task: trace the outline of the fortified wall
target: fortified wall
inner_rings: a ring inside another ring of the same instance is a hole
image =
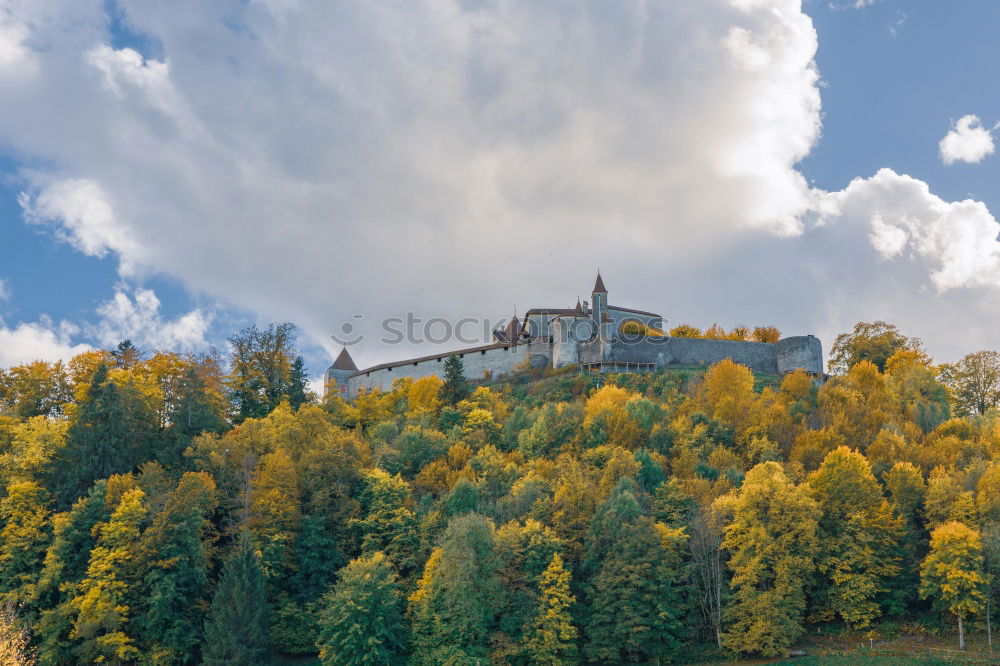
[[[506,375],[518,367],[555,368],[577,365],[589,372],[649,372],[672,367],[707,366],[729,359],[761,374],[781,375],[798,370],[822,376],[824,366],[821,342],[812,335],[788,337],[773,343],[693,338],[676,338],[664,335],[637,334],[623,326],[630,322],[656,330],[663,324],[659,314],[608,304],[603,280],[598,273],[591,304],[578,301],[575,308],[532,308],[521,323],[515,317],[504,330],[494,331],[495,342],[487,345],[383,364],[359,370],[345,348],[325,375],[325,385],[334,385],[346,399],[353,399],[362,393],[377,390],[388,391],[398,378],[443,377],[445,360],[454,354],[462,360],[466,377],[473,380]]]

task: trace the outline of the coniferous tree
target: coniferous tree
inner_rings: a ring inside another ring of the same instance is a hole
[[[441,389],[441,397],[447,404],[454,405],[469,396],[471,389],[465,375],[463,360],[456,355],[451,355],[446,360],[444,366],[444,383]]]
[[[79,584],[76,595],[69,603],[77,613],[70,637],[81,641],[76,651],[83,662],[132,662],[141,655],[132,621],[138,598],[136,583],[140,527],[147,513],[143,503],[144,492],[136,487],[124,493],[109,520],[95,528],[98,533],[96,544],[90,555],[86,576]]]
[[[594,581],[590,613],[586,629],[587,641],[585,652],[592,661],[609,664],[653,663],[659,660],[668,661],[679,651],[682,636],[683,596],[680,583],[681,548],[686,539],[683,529],[672,529],[655,523],[647,516],[625,525],[619,531]]]
[[[249,535],[245,533],[240,536],[236,549],[225,564],[205,625],[205,640],[203,648],[203,662],[209,666],[251,666],[266,663],[271,651],[270,632],[270,616],[267,598],[266,584],[259,560]]]
[[[296,356],[291,366],[290,371],[289,385],[287,393],[289,402],[293,410],[297,410],[302,405],[308,402],[308,379],[303,358],[300,356]]]
[[[195,657],[201,634],[203,607],[207,604],[208,586],[208,557],[205,544],[210,526],[207,515],[215,505],[215,485],[210,476],[202,472],[190,472],[185,474],[167,498],[166,505],[143,534],[141,548],[145,575],[143,583],[143,611],[137,622],[146,641],[148,654],[159,664],[178,664],[191,663]]]
[[[380,551],[372,555],[354,560],[341,572],[340,579],[330,593],[323,599],[319,645],[321,662],[326,666],[375,666],[401,663],[406,644],[401,611],[402,599],[396,577],[388,560]]]
[[[576,644],[577,631],[572,622],[571,608],[576,600],[569,589],[570,573],[564,568],[562,558],[556,552],[540,579],[540,604],[526,647],[531,663],[541,666],[565,666],[578,663]]]
[[[177,465],[181,463],[183,451],[191,442],[194,437],[204,432],[219,433],[225,428],[225,421],[215,401],[210,398],[205,382],[194,367],[189,367],[178,384],[176,400],[169,406],[168,419],[170,424],[167,434],[171,444],[168,448],[171,454],[160,456],[162,462],[169,465]]]
[[[70,604],[79,583],[85,575],[89,557],[95,542],[94,527],[108,520],[111,514],[105,498],[107,482],[103,480],[96,483],[87,496],[77,500],[69,512],[55,515],[52,520],[53,528],[53,540],[46,553],[35,600],[41,612],[36,632],[39,649],[39,661],[43,664],[54,664],[72,663],[75,657],[72,651],[74,643],[70,638],[75,612]]]
[[[76,421],[69,428],[66,447],[62,451],[57,469],[57,489],[62,506],[68,506],[100,479],[133,470],[147,452],[155,430],[154,417],[134,391],[120,388],[108,378],[108,368],[102,364],[96,371],[87,396],[80,408]]]
[[[143,353],[134,345],[130,339],[125,339],[118,344],[114,349],[109,352],[117,368],[127,370],[132,368],[143,360]]]

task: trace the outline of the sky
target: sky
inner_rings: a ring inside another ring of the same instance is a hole
[[[347,338],[360,367],[432,351],[426,322],[470,318],[493,323],[534,306],[569,307],[588,296],[599,267],[613,304],[660,312],[671,325],[775,325],[787,335],[815,333],[828,351],[835,336],[859,321],[888,320],[924,342],[937,361],[953,361],[974,350],[1000,348],[999,156],[995,155],[1000,98],[991,70],[1000,57],[1000,4],[992,0],[641,0],[615,2],[472,0],[367,1],[201,0],[0,0],[0,367],[36,359],[55,360],[128,338],[145,350],[225,351],[228,337],[246,325],[293,321],[310,373],[318,378]],[[421,322],[403,342],[383,340],[384,321],[409,314]]]

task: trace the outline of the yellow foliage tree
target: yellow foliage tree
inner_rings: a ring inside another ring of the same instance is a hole
[[[932,598],[938,608],[955,616],[957,620],[959,633],[959,649],[965,650],[964,619],[982,612],[986,604],[985,588],[988,581],[983,571],[983,559],[981,538],[977,531],[956,520],[938,525],[931,534],[930,551],[921,566],[921,577],[920,594],[922,598]]]

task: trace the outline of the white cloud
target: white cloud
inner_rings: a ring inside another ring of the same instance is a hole
[[[830,2],[828,5],[829,8],[834,10],[857,9],[861,9],[875,4],[875,0],[850,0],[845,2]]]
[[[960,161],[972,163],[978,163],[987,156],[994,152],[994,142],[990,130],[982,126],[981,122],[978,116],[970,114],[959,119],[948,133],[939,143],[939,149],[943,162],[947,165]]]
[[[939,291],[978,286],[1000,287],[1000,225],[983,203],[971,200],[947,202],[931,193],[927,184],[910,176],[898,174],[890,169],[882,169],[871,178],[854,180],[845,190],[828,195],[827,217],[851,218],[871,222],[871,245],[886,258],[897,256],[907,248],[927,265],[932,283]]]
[[[91,334],[106,347],[112,347],[124,339],[130,339],[139,346],[147,348],[189,351],[207,347],[205,336],[211,322],[211,314],[196,309],[172,320],[165,320],[160,312],[160,301],[152,289],[136,288],[131,295],[123,288],[119,288],[113,298],[98,307],[97,313],[101,318],[97,324],[90,327]]]
[[[0,368],[40,360],[51,362],[70,359],[77,354],[87,351],[92,347],[83,343],[74,343],[72,339],[79,329],[66,321],[56,325],[49,318],[43,317],[36,323],[20,323],[11,329],[0,320]]]
[[[121,257],[122,273],[130,273],[134,263],[143,256],[142,250],[134,241],[128,228],[116,217],[106,194],[96,182],[83,179],[54,180],[40,187],[34,195],[24,192],[20,194],[19,199],[26,221],[35,224],[59,224],[61,236],[84,254],[103,258],[111,250]],[[45,182],[45,177],[35,176],[36,182]]]
[[[599,264],[613,292],[637,307],[661,308],[667,318],[773,322],[798,332],[836,333],[863,316],[919,318],[929,327],[966,318],[965,330],[990,332],[999,323],[979,291],[996,285],[993,218],[981,203],[943,201],[917,180],[885,170],[833,194],[812,190],[796,167],[821,136],[817,35],[799,0],[701,0],[694,2],[507,3],[490,0],[418,0],[390,5],[366,2],[132,3],[119,5],[123,21],[150,50],[111,47],[103,0],[21,1],[11,5],[11,24],[30,27],[16,42],[38,71],[11,84],[0,68],[0,142],[48,167],[29,174],[22,202],[27,220],[53,225],[83,253],[117,257],[126,275],[147,270],[173,275],[190,288],[272,319],[293,320],[316,342],[358,311],[374,329],[380,316],[413,310],[445,316],[495,314],[508,303],[570,305]],[[104,306],[93,334],[106,345],[131,336],[153,346],[199,345],[209,316],[199,311],[164,321],[152,292],[123,290]],[[372,346],[355,354],[360,363],[406,354]]]
[[[539,269],[554,250],[612,271],[636,262],[708,255],[736,228],[797,234],[810,199],[808,184],[793,166],[811,150],[820,128],[816,33],[797,0],[704,0],[695,13],[687,3],[505,3],[431,0],[387,6],[364,2],[247,3],[228,7],[186,0],[165,9],[150,3],[121,6],[125,23],[158,48],[154,59],[132,49],[113,49],[101,33],[103,3],[51,0],[50,13],[84,12],[73,25],[36,17],[30,41],[48,46],[32,52],[42,74],[0,111],[0,140],[52,167],[34,176],[23,202],[29,219],[55,222],[82,252],[118,255],[126,272],[143,269],[173,274],[190,287],[272,318],[293,319],[315,340],[357,309],[384,313],[418,305],[447,314],[482,306],[498,268],[514,262]]]
[[[5,280],[0,279],[0,302],[9,301],[11,294],[10,288]]]

